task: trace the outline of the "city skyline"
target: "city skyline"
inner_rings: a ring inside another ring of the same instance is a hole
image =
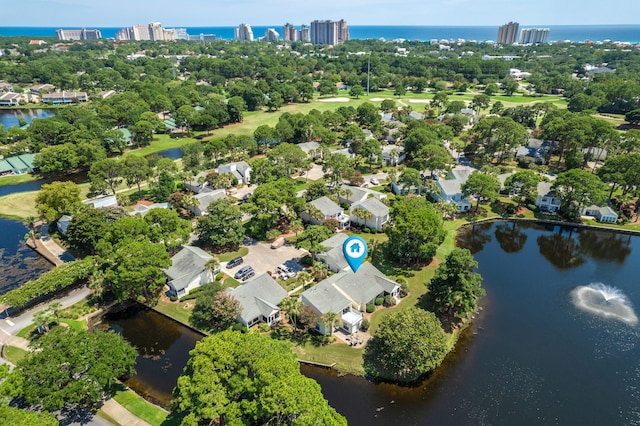
[[[0,19],[0,26],[116,27],[161,20],[166,27],[235,26],[243,22],[255,26],[272,26],[290,22],[295,25],[307,24],[314,20],[328,20],[345,19],[351,25],[395,25],[464,26],[498,26],[509,21],[517,21],[524,27],[554,25],[637,25],[637,17],[640,12],[640,2],[628,0],[617,1],[615,8],[606,8],[592,0],[559,2],[551,0],[539,0],[535,5],[516,3],[506,0],[434,0],[428,3],[415,0],[352,0],[348,2],[328,0],[323,3],[321,8],[312,3],[306,4],[289,0],[276,0],[268,2],[261,2],[254,0],[240,0],[226,4],[212,3],[205,0],[184,0],[177,9],[173,2],[153,0],[113,0],[109,2],[88,2],[81,0],[24,0],[3,5],[3,16],[12,18],[4,20]],[[39,14],[23,14],[28,9],[38,10]]]

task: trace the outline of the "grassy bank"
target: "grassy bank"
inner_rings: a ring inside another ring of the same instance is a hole
[[[15,365],[21,360],[26,357],[28,352],[20,348],[8,345],[3,348],[3,353],[5,358],[10,362]]]
[[[130,390],[123,388],[120,390],[113,396],[113,399],[134,415],[154,426],[171,426],[176,423],[167,420],[169,413],[161,408],[148,402]]]
[[[14,175],[4,176],[0,177],[0,186],[12,185],[17,184],[35,181],[41,179],[41,176],[34,174],[21,174],[19,175]]]

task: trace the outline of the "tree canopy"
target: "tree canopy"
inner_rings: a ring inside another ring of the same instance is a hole
[[[39,215],[48,222],[52,222],[57,220],[65,214],[73,214],[81,207],[80,192],[78,185],[70,181],[60,182],[55,181],[49,184],[43,184],[35,199],[36,207]]]
[[[330,407],[323,397],[318,384],[300,373],[298,362],[288,344],[257,333],[244,333],[226,331],[207,337],[197,343],[175,389],[171,412],[185,425],[225,424],[346,425],[346,420]]]
[[[440,365],[447,352],[447,338],[439,321],[433,313],[414,307],[413,308],[392,312],[382,320],[378,329],[367,345],[363,356],[365,372],[373,377],[394,382],[411,383],[416,382]]]
[[[14,396],[22,396],[29,404],[42,406],[43,410],[52,411],[60,410],[65,404],[76,404],[88,408],[93,408],[111,391],[116,378],[126,374],[133,374],[135,361],[137,355],[136,350],[119,335],[112,332],[97,332],[91,333],[63,327],[56,327],[30,344],[35,350],[27,354],[7,380],[7,385]]]

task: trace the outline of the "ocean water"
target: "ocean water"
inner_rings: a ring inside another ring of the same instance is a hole
[[[388,40],[397,39],[428,41],[432,39],[460,39],[482,41],[493,40],[497,38],[498,26],[368,26],[349,26],[351,39],[376,39],[383,38]],[[537,26],[521,26],[521,28],[540,27],[550,28],[549,41],[569,40],[574,42],[593,41],[603,41],[607,40],[623,42],[640,43],[640,25],[577,25],[555,26],[535,25]],[[56,27],[0,27],[0,36],[14,36],[51,37],[55,36]],[[234,27],[186,27],[189,35],[208,34],[214,34],[219,38],[227,40],[233,39]],[[120,28],[111,27],[99,28],[104,38],[113,38]],[[268,26],[254,26],[253,31],[256,38],[265,34]],[[272,25],[278,32],[282,32],[282,25]]]

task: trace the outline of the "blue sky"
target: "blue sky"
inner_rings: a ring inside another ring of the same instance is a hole
[[[287,21],[297,25],[306,24],[315,19],[345,19],[351,25],[498,25],[512,20],[524,25],[639,24],[640,0],[620,0],[610,3],[613,7],[607,7],[607,2],[591,0],[537,0],[531,1],[501,0],[322,0],[318,2],[301,0],[51,0],[3,0],[0,26],[87,26],[120,27],[159,21],[166,26],[234,26],[244,22],[254,25],[281,25]]]

